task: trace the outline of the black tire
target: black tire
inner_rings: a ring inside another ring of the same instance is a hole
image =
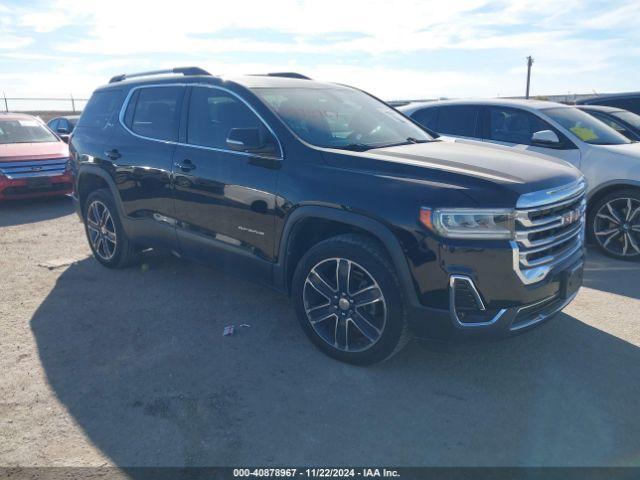
[[[587,220],[587,232],[590,241],[596,245],[601,252],[610,257],[619,259],[636,261],[640,261],[640,201],[640,189],[626,188],[608,194],[590,206],[589,214]],[[621,222],[614,222],[610,220],[615,218]],[[613,209],[613,215],[609,208]]]
[[[124,268],[138,263],[140,259],[140,249],[128,238],[124,229],[114,200],[109,189],[100,189],[92,192],[88,195],[83,207],[83,220],[88,241],[95,259],[107,268]],[[98,212],[104,212],[103,207],[107,210],[111,221],[107,221],[104,227],[106,232],[115,234],[115,242],[107,240],[107,235],[97,234],[104,238],[102,244],[96,242],[96,225],[94,221],[95,216],[103,217],[100,215],[96,215],[93,207],[96,207]],[[110,247],[114,247],[112,252]]]
[[[298,263],[292,280],[292,296],[298,319],[304,331],[313,343],[327,355],[344,362],[359,365],[368,365],[384,361],[400,351],[410,339],[406,310],[398,277],[388,256],[376,241],[364,235],[354,234],[345,234],[322,241],[310,249]],[[325,267],[324,275],[331,276],[335,267],[335,283],[327,277],[328,286],[335,290],[335,297],[328,291],[323,294],[308,282],[313,269],[314,273]],[[353,293],[344,297],[348,303],[352,299],[352,310],[343,311],[339,303],[341,289],[338,270],[348,264],[348,270],[346,294]],[[319,317],[331,316],[312,325],[309,314],[322,309]],[[373,299],[380,293],[379,299],[362,306],[356,304],[366,302],[364,295],[369,293]],[[312,307],[310,297],[318,298],[318,306]],[[338,341],[338,328],[346,333]],[[332,328],[335,336],[333,345],[330,337]],[[342,341],[342,348],[337,346]]]

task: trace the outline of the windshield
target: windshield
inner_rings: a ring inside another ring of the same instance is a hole
[[[636,128],[640,129],[640,115],[627,111],[617,111],[610,113],[610,115],[619,119],[631,125]]]
[[[59,140],[51,132],[35,119],[22,119],[10,120],[0,120],[0,144],[23,143],[33,143],[56,142]]]
[[[563,126],[579,139],[589,144],[602,145],[614,145],[631,143],[631,141],[607,125],[588,114],[576,108],[570,107],[557,107],[559,108],[543,109],[542,111],[551,118]]]
[[[432,137],[398,112],[381,102],[358,90],[338,87],[321,89],[309,88],[257,88],[253,91],[267,103],[292,131],[305,141],[315,146],[359,150],[365,150],[387,146],[430,141]]]

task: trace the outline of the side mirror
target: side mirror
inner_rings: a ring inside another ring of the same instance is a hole
[[[555,132],[551,130],[542,130],[534,133],[531,140],[533,145],[544,146],[550,147],[553,146],[557,146],[560,144],[560,140]]]
[[[226,142],[227,147],[232,150],[237,151],[252,152],[259,151],[263,146],[264,147],[259,128],[232,128],[229,132]]]

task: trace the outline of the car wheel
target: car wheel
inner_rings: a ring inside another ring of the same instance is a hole
[[[345,362],[360,365],[367,365],[386,360],[401,350],[410,338],[405,308],[397,275],[386,253],[375,241],[363,235],[347,234],[322,241],[305,254],[298,264],[293,278],[292,293],[298,319],[304,331],[314,344],[329,356]]]
[[[589,220],[590,235],[602,252],[611,257],[628,260],[640,260],[640,191],[632,189],[626,189],[608,195],[599,200],[592,208]]]
[[[93,192],[87,197],[84,208],[84,221],[87,238],[94,257],[103,265],[110,268],[123,268],[139,261],[139,250],[134,243],[129,240],[122,226],[114,200],[109,190],[101,189]]]

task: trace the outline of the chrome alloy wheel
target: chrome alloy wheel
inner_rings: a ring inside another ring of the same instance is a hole
[[[86,216],[89,239],[95,253],[103,260],[110,260],[115,254],[117,243],[117,239],[115,227],[113,219],[106,205],[99,200],[95,200],[88,207]]]
[[[623,197],[614,199],[606,203],[599,209],[594,218],[593,230],[596,239],[601,247],[614,255],[630,257],[640,255],[640,201],[634,198]]]
[[[360,352],[371,348],[381,337],[387,321],[387,305],[381,289],[371,274],[358,263],[342,258],[330,258],[320,262],[311,269],[305,281],[303,292],[303,301],[307,318],[315,332],[327,343],[336,349],[347,352]]]

